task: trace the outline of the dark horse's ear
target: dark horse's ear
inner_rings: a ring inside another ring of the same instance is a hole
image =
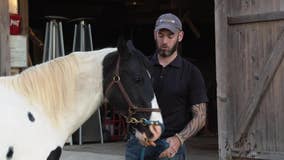
[[[127,42],[127,46],[128,50],[132,53],[136,53],[134,54],[137,55],[139,59],[147,69],[151,69],[152,66],[149,60],[142,51],[136,48],[131,40],[128,40]]]
[[[118,51],[121,58],[125,59],[129,58],[131,54],[129,50],[125,40],[124,37],[119,37],[117,45]]]

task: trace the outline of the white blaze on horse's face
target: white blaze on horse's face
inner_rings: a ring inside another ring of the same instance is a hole
[[[163,121],[162,116],[160,112],[152,112],[151,115],[150,120],[153,121],[160,121],[158,122],[163,123]],[[151,102],[152,109],[157,109],[159,108],[155,94]],[[151,75],[149,71],[147,69],[146,73],[147,71],[147,74],[151,80]]]
[[[161,112],[152,112],[151,115],[150,120],[153,121],[158,121],[163,124],[163,120],[162,117]],[[157,109],[159,108],[157,100],[155,94],[151,102],[151,104],[152,108],[155,109],[155,108]],[[150,79],[151,79],[151,75],[149,71],[147,69],[147,73]]]
[[[162,118],[161,112],[152,112],[151,115],[150,120],[153,121],[160,121],[158,122],[163,123],[163,119]],[[155,95],[151,103],[152,105],[153,110],[155,108],[159,108],[156,97]]]
[[[161,123],[162,124],[160,125],[151,125],[149,126],[152,133],[153,133],[153,137],[149,140],[151,141],[154,141],[158,139],[161,136],[162,132],[162,127],[161,125],[163,125],[163,121],[162,117],[161,112],[152,112],[151,114],[150,121],[157,121]],[[151,103],[152,103],[152,108],[159,108],[158,105],[157,100],[155,95],[154,97]],[[154,145],[153,143],[151,144],[151,142],[147,142],[150,143],[149,145]]]

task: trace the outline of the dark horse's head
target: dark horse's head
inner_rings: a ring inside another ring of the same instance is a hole
[[[161,126],[163,122],[162,121],[162,117],[153,91],[151,77],[148,70],[150,66],[148,59],[138,50],[134,47],[131,41],[126,42],[123,40],[118,41],[118,51],[108,55],[104,60],[103,65],[104,66],[103,73],[104,80],[103,81],[105,98],[106,98],[108,103],[116,110],[126,117],[126,122],[129,123],[129,126],[134,129],[136,137],[138,138],[143,145],[155,145],[154,142],[156,140],[160,137],[162,130]]]

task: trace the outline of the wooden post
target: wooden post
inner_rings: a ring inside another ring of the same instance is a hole
[[[229,93],[230,89],[230,86],[228,81],[230,74],[228,66],[230,58],[227,53],[228,53],[228,32],[227,18],[228,14],[228,0],[215,0],[215,30],[216,38],[215,42],[216,50],[216,67],[217,89],[217,94],[218,116],[218,130],[219,156],[219,160],[230,160],[231,158],[232,131],[232,129],[230,128],[232,120],[231,116],[232,112],[231,105],[231,101]]]
[[[28,0],[18,0],[19,10],[19,15],[20,15],[22,20],[21,23],[21,33],[22,35],[26,35],[28,40],[30,35],[29,33],[30,33],[29,23]],[[27,62],[28,66],[32,66],[32,62],[29,51],[29,39],[26,43],[27,47],[27,57],[28,61]]]
[[[19,13],[21,17],[22,21],[21,19],[21,34],[26,35],[28,35],[29,31],[29,21],[28,17],[29,19],[28,12],[28,0],[22,0],[18,1],[19,5],[18,3],[19,7]]]
[[[0,37],[0,74],[1,76],[5,75],[9,75],[10,71],[10,59],[9,40],[9,27],[10,21],[9,17],[8,4],[8,0],[0,0],[0,34],[1,32]]]

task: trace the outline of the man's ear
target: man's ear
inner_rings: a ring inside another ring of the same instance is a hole
[[[157,40],[157,32],[155,31],[153,32],[154,38],[154,40]]]
[[[184,34],[184,32],[182,31],[178,33],[178,41],[181,42],[183,38]]]

